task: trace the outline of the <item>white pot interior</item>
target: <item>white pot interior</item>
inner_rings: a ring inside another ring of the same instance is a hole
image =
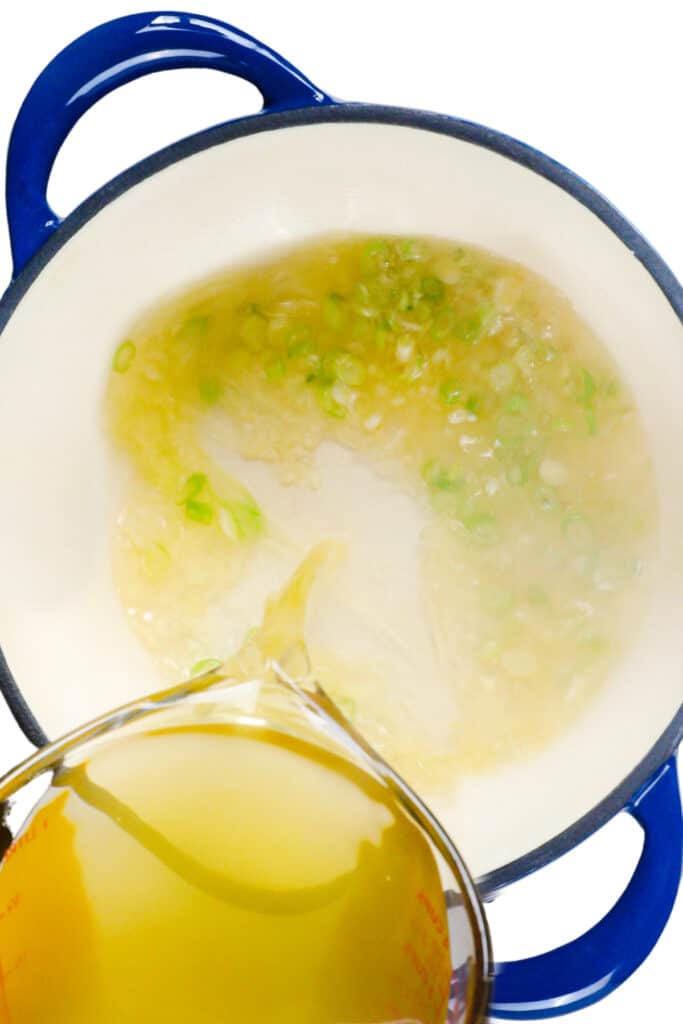
[[[556,835],[602,800],[644,756],[675,715],[683,696],[680,666],[683,619],[683,414],[683,328],[660,289],[630,251],[597,217],[555,185],[509,159],[472,144],[417,128],[336,122],[268,131],[207,149],[139,183],[102,210],[64,246],[33,283],[7,325],[0,343],[0,460],[4,498],[0,510],[0,644],[31,708],[48,735],[55,736],[100,712],[154,689],[159,680],[127,624],[112,585],[110,567],[111,533],[122,486],[101,426],[101,400],[114,348],[140,313],[153,302],[229,265],[251,260],[278,246],[333,230],[432,234],[464,240],[526,264],[556,284],[611,348],[640,405],[654,456],[661,508],[660,544],[653,601],[628,654],[584,717],[550,749],[501,771],[467,781],[436,808],[477,876],[523,855]]]

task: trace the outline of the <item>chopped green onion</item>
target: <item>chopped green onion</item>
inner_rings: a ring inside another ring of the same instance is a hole
[[[200,380],[199,387],[199,393],[202,401],[209,405],[213,405],[222,397],[224,389],[221,381],[215,377]]]
[[[554,417],[551,424],[553,431],[559,433],[567,434],[571,432],[571,424],[566,418],[558,417]]]
[[[144,549],[143,556],[143,567],[146,574],[152,577],[158,577],[167,569],[171,561],[170,553],[165,545],[159,542],[153,542]]]
[[[355,397],[355,391],[346,384],[339,380],[331,387],[331,394],[334,400],[341,405],[348,408],[353,405]]]
[[[184,485],[180,504],[198,497],[206,485],[208,481],[207,475],[196,471],[187,478]]]
[[[494,639],[489,639],[481,645],[479,653],[482,660],[494,664],[498,663],[500,656],[500,643]]]
[[[310,383],[319,379],[322,373],[321,366],[321,359],[316,353],[312,353],[305,357],[302,368],[308,371],[305,375],[305,379],[306,383]]]
[[[448,492],[452,492],[461,489],[464,483],[464,479],[460,473],[456,470],[445,467],[436,460],[430,460],[422,467],[422,476],[425,482],[429,487],[439,491]]]
[[[184,502],[185,513],[188,519],[202,525],[209,525],[213,522],[214,516],[214,509],[209,503],[196,500],[197,499],[189,499]]]
[[[196,315],[189,318],[180,328],[176,334],[176,340],[183,345],[188,345],[193,346],[203,341],[208,331],[210,319],[207,315]]]
[[[528,421],[524,418],[515,414],[507,414],[499,417],[496,426],[496,437],[497,441],[501,446],[511,448],[517,448],[521,446],[529,433],[530,427]]]
[[[428,321],[430,321],[433,315],[433,300],[421,299],[414,303],[412,314],[412,319],[422,325],[426,325]]]
[[[527,399],[523,395],[515,394],[509,398],[504,407],[505,411],[514,415],[525,411],[528,405]]]
[[[587,369],[582,368],[581,373],[581,381],[582,385],[578,396],[578,400],[585,405],[589,405],[594,397],[597,387],[595,379]]]
[[[403,239],[399,244],[398,249],[401,259],[412,262],[415,261],[419,261],[422,257],[422,252],[419,243],[412,239]]]
[[[456,332],[459,339],[467,343],[474,343],[479,337],[487,323],[495,311],[490,306],[481,306],[474,315],[459,321]]]
[[[324,387],[320,393],[320,402],[322,407],[326,414],[334,418],[343,419],[347,416],[347,409],[335,400],[330,387]]]
[[[414,365],[403,372],[403,379],[409,382],[414,382],[422,377],[425,364],[425,356],[421,353],[417,353]]]
[[[384,269],[389,265],[389,244],[383,239],[374,239],[366,245],[360,258],[360,265],[361,271],[365,274],[371,274]]]
[[[455,332],[457,324],[457,317],[453,310],[447,309],[443,309],[437,313],[431,328],[432,337],[438,340],[440,340]]]
[[[597,417],[593,409],[586,409],[586,423],[589,435],[595,435],[598,431]]]
[[[299,359],[304,358],[314,353],[315,349],[313,343],[309,340],[301,340],[290,345],[288,349],[288,358],[293,359]]]
[[[557,494],[554,488],[546,485],[540,485],[536,491],[536,500],[543,512],[550,512],[556,509],[558,504],[558,499]]]
[[[506,475],[508,482],[514,486],[522,486],[528,481],[529,475],[528,467],[526,463],[514,463],[507,468]]]
[[[500,530],[497,518],[488,513],[478,513],[460,518],[462,523],[468,531],[476,537],[476,539],[485,544],[492,544],[500,541]]]
[[[249,495],[241,499],[230,503],[228,509],[232,517],[239,536],[245,538],[260,533],[265,523],[262,511],[253,498]]]
[[[322,310],[324,319],[327,326],[334,330],[338,330],[342,328],[346,322],[348,314],[345,301],[343,297],[336,293],[332,293],[325,299]]]
[[[375,345],[380,351],[386,348],[388,340],[391,335],[391,331],[388,323],[379,326],[375,333]]]
[[[318,383],[323,387],[328,387],[334,384],[337,379],[336,359],[342,350],[335,348],[323,354],[318,375]]]
[[[190,677],[194,678],[216,672],[221,668],[223,663],[219,659],[211,658],[207,658],[197,661],[190,670]]]
[[[366,368],[362,361],[348,352],[342,351],[335,355],[333,361],[333,367],[337,377],[345,384],[351,387],[356,387],[362,384],[366,378],[367,373]]]
[[[439,389],[439,396],[442,403],[449,406],[457,404],[463,394],[462,387],[453,379],[448,379],[442,383]]]
[[[428,275],[421,280],[421,288],[424,295],[430,302],[438,302],[443,298],[445,290],[443,282],[437,277],[433,275]]]
[[[354,287],[352,295],[352,300],[355,307],[360,309],[358,311],[368,310],[372,305],[370,290],[365,282],[358,282]]]
[[[268,380],[274,381],[282,379],[284,376],[287,369],[283,360],[276,360],[267,365],[266,370],[266,376]]]
[[[351,338],[364,352],[368,347],[374,340],[375,329],[373,322],[368,318],[356,319],[351,328]]]
[[[132,341],[128,340],[120,344],[115,351],[112,362],[112,367],[114,371],[121,374],[127,372],[130,368],[135,359],[137,350],[135,345]]]
[[[405,288],[400,294],[398,298],[398,309],[402,312],[411,311],[413,307],[413,295],[411,291]]]
[[[465,406],[468,412],[472,414],[476,414],[479,408],[480,404],[480,397],[476,395],[469,395],[466,401]]]
[[[246,316],[240,327],[240,335],[250,349],[256,349],[260,347],[266,339],[267,327],[267,321],[263,314],[259,312],[253,311]]]

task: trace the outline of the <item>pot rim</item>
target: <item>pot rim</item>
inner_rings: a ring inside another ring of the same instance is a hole
[[[399,107],[335,101],[331,104],[252,115],[198,132],[146,157],[108,182],[69,214],[8,287],[0,302],[0,336],[33,282],[67,242],[100,211],[136,185],[169,166],[205,150],[261,132],[322,123],[368,123],[420,129],[454,138],[492,151],[523,166],[561,188],[601,220],[633,254],[651,276],[683,325],[683,288],[669,267],[636,228],[598,191],[564,165],[531,146],[494,129],[452,116]],[[607,796],[573,824],[539,847],[480,878],[477,883],[482,896],[490,898],[499,890],[559,858],[605,824],[626,806],[683,741],[683,701],[672,721],[639,764]],[[16,721],[28,739],[39,747],[49,742],[13,676],[0,648],[0,691]]]

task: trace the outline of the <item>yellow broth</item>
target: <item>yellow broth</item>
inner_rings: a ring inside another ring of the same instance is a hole
[[[185,1023],[245,1020],[251,1024],[369,1024],[392,1020],[418,1020],[424,1024],[444,1024],[451,972],[446,908],[438,868],[428,842],[384,785],[337,755],[285,734],[253,725],[186,725],[144,732],[108,743],[86,762],[66,769],[0,865],[0,1023],[8,1024],[120,1024],[124,1021]]]
[[[340,447],[414,503],[420,514],[420,608],[435,666],[396,686],[396,665],[373,653],[360,658],[346,649],[344,630],[331,642],[310,641],[314,669],[370,741],[417,786],[444,782],[462,772],[484,771],[537,749],[568,728],[595,695],[626,647],[629,630],[644,608],[646,571],[656,529],[656,496],[646,437],[630,392],[605,348],[563,295],[528,269],[483,251],[438,238],[320,238],[245,269],[232,270],[153,309],[131,331],[115,352],[107,399],[107,428],[129,471],[129,495],[116,527],[113,562],[116,585],[132,625],[168,677],[177,678],[231,654],[220,596],[238,588],[271,545],[296,546],[283,527],[216,455],[216,441],[248,460],[271,466],[289,493],[317,493],[316,459],[327,444]],[[372,629],[381,632],[383,608],[376,607]]]

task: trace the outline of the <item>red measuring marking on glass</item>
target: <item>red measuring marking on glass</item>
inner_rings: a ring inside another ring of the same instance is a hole
[[[14,865],[20,864],[27,853],[36,843],[40,843],[50,825],[50,809],[39,813],[28,829],[16,839],[7,849],[0,862],[0,899],[0,923],[1,929],[12,928],[12,917],[24,912],[24,898],[21,890],[12,890],[12,870]],[[0,955],[0,1024],[12,1024],[14,1018],[10,1008],[7,982],[11,975],[25,967],[29,958],[25,950],[18,956],[13,964],[4,963]],[[7,886],[5,873],[9,868],[10,880]]]
[[[5,984],[5,975],[1,956],[0,958],[0,1008],[1,1020],[7,1024],[11,1024],[12,1018],[7,999]]]
[[[14,1019],[9,1004],[7,992],[6,981],[10,976],[24,967],[27,961],[26,953],[21,953],[13,965],[10,969],[5,969],[0,957],[0,1024],[11,1024]]]

